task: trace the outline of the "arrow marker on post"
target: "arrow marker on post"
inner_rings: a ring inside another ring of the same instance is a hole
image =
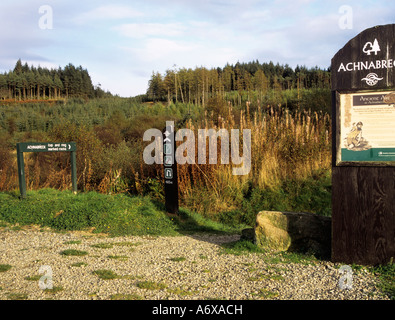
[[[174,133],[174,121],[166,121],[166,127],[163,133],[163,156],[164,160],[163,162],[165,167],[164,170],[164,175],[165,205],[167,212],[177,214],[179,209],[178,198],[178,188],[177,169],[177,165],[175,159],[175,151],[176,147]]]

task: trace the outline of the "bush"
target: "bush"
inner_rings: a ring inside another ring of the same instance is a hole
[[[318,172],[312,177],[301,180],[293,179],[285,180],[280,186],[273,188],[265,188],[263,189],[258,187],[253,189],[248,197],[244,199],[242,203],[243,219],[249,225],[253,226],[255,223],[255,219],[258,212],[263,210],[282,211],[310,212],[326,216],[331,216],[331,175],[330,171]]]

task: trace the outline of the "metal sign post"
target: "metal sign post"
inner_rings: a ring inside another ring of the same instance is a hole
[[[50,143],[28,142],[26,143],[17,143],[16,147],[17,149],[17,157],[18,173],[19,183],[21,198],[26,198],[26,186],[24,164],[24,158],[23,153],[28,152],[70,152],[71,168],[72,189],[75,194],[77,193],[76,153],[76,142],[56,143]]]
[[[176,145],[175,143],[174,122],[170,121],[166,121],[166,127],[163,133],[163,153],[164,175],[165,204],[166,210],[168,213],[172,213],[177,214],[179,210],[178,189],[177,162],[176,164],[175,153]]]

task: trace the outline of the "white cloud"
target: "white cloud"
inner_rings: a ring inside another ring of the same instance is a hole
[[[184,35],[185,27],[180,23],[132,23],[128,24],[123,24],[119,26],[112,28],[117,31],[122,35],[131,38],[135,38],[158,37],[172,37]]]
[[[41,16],[38,10],[40,5],[32,3],[25,5],[19,2],[14,1],[11,3],[1,3],[0,10],[0,72],[7,71],[14,68],[16,61],[20,58],[23,62],[30,61],[45,63],[52,59],[39,52],[42,48],[52,44],[51,33],[52,30],[42,30],[39,26],[39,20]]]
[[[138,61],[143,63],[159,61],[169,61],[173,56],[175,61],[177,59],[182,55],[193,52],[196,48],[189,43],[185,43],[185,42],[166,39],[156,38],[151,38],[142,42],[136,47],[122,47],[122,49],[132,54],[134,58]]]
[[[85,12],[77,16],[74,20],[75,22],[81,24],[92,21],[101,20],[115,20],[120,19],[135,18],[145,16],[141,11],[134,9],[129,6],[119,5],[104,5],[106,6],[101,6],[87,12]]]
[[[241,12],[240,18],[244,20],[250,20],[254,21],[259,20],[257,21],[263,22],[269,20],[271,17],[271,11],[269,10],[250,10],[242,13]]]

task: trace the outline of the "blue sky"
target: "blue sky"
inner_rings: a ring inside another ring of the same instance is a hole
[[[95,85],[100,83],[103,89],[127,97],[145,93],[152,71],[164,73],[168,68],[223,67],[228,63],[256,61],[285,64],[327,68],[333,55],[349,40],[365,29],[377,25],[395,23],[395,1],[391,0],[331,0],[273,0],[143,0],[119,1],[83,0],[2,0],[0,6],[0,72],[11,70],[19,58],[31,65],[53,68],[63,67],[69,63],[87,68]],[[45,4],[52,9],[52,30],[41,26],[49,11],[38,11]],[[344,20],[344,13],[340,9],[343,5],[352,10],[352,20]],[[339,25],[340,21],[348,21],[346,28]]]

